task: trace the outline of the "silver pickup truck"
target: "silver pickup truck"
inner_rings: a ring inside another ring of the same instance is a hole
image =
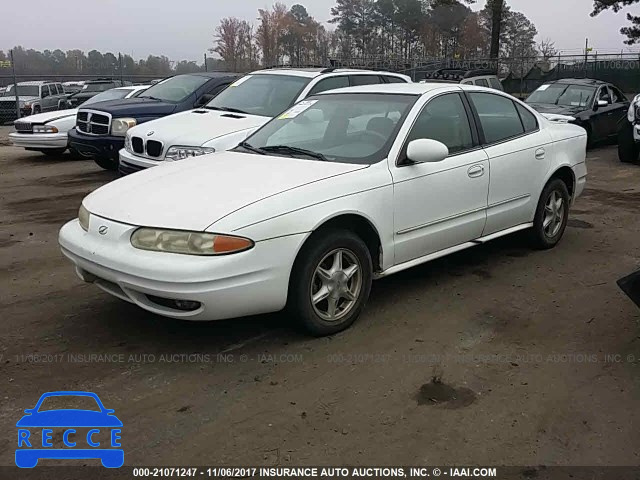
[[[27,116],[44,112],[67,108],[67,103],[65,91],[61,83],[49,81],[33,81],[31,82],[19,82],[17,85],[17,90],[20,113],[20,117]],[[16,96],[16,87],[13,85],[9,85],[0,98],[0,121],[5,122],[15,120],[17,116],[15,96]]]

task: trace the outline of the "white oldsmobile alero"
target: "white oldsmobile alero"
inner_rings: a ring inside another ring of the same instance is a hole
[[[563,237],[571,204],[582,193],[586,180],[586,131],[576,125],[553,123],[511,96],[482,87],[438,84],[367,85],[327,92],[302,101],[268,123],[233,150],[168,164],[114,181],[84,198],[78,218],[68,223],[60,231],[59,240],[63,253],[73,261],[80,278],[156,314],[180,319],[213,320],[278,311],[287,306],[312,335],[328,335],[346,328],[361,314],[369,295],[372,281],[431,260],[521,230],[529,230],[535,247],[553,248]]]

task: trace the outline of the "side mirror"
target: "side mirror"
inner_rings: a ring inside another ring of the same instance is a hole
[[[599,107],[605,107],[609,105],[609,102],[605,100],[598,100],[597,105]]]
[[[34,410],[36,409],[25,409],[24,412],[28,414],[30,414],[34,413]]]
[[[445,160],[449,155],[448,147],[442,143],[438,141],[430,139],[418,139],[410,142],[407,148],[407,157],[410,162],[415,163],[436,163]]]

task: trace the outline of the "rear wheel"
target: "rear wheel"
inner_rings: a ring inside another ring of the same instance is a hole
[[[630,122],[625,122],[619,133],[618,138],[618,152],[619,160],[624,163],[633,163],[637,162],[640,155],[640,145],[635,142],[633,134],[633,126]]]
[[[94,158],[95,161],[97,165],[106,170],[112,171],[116,171],[118,169],[118,165],[117,162],[107,158]]]
[[[289,307],[295,317],[308,332],[317,336],[331,335],[346,329],[358,318],[368,299],[371,288],[373,267],[370,253],[365,243],[355,234],[347,230],[335,230],[316,234],[317,238],[311,240],[298,255],[291,277],[289,292]]]
[[[562,180],[557,178],[550,181],[543,191],[539,201],[534,220],[534,225],[531,234],[532,240],[535,247],[541,249],[549,249],[555,247],[561,239],[565,231],[568,220],[570,203],[570,199],[567,186]]]

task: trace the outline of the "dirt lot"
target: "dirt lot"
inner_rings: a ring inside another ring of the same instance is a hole
[[[565,238],[557,250],[532,252],[520,236],[500,240],[377,282],[364,315],[352,329],[332,338],[310,339],[297,332],[281,314],[210,323],[185,323],[156,317],[81,282],[57,248],[58,227],[75,216],[83,196],[115,177],[89,161],[73,161],[66,155],[54,158],[0,145],[0,269],[2,317],[0,329],[0,465],[12,465],[16,441],[16,420],[47,390],[84,390],[96,392],[124,423],[125,465],[262,465],[363,464],[640,465],[640,346],[639,311],[616,287],[615,280],[638,268],[640,221],[640,167],[620,165],[613,146],[590,151],[588,190],[575,206]]]

